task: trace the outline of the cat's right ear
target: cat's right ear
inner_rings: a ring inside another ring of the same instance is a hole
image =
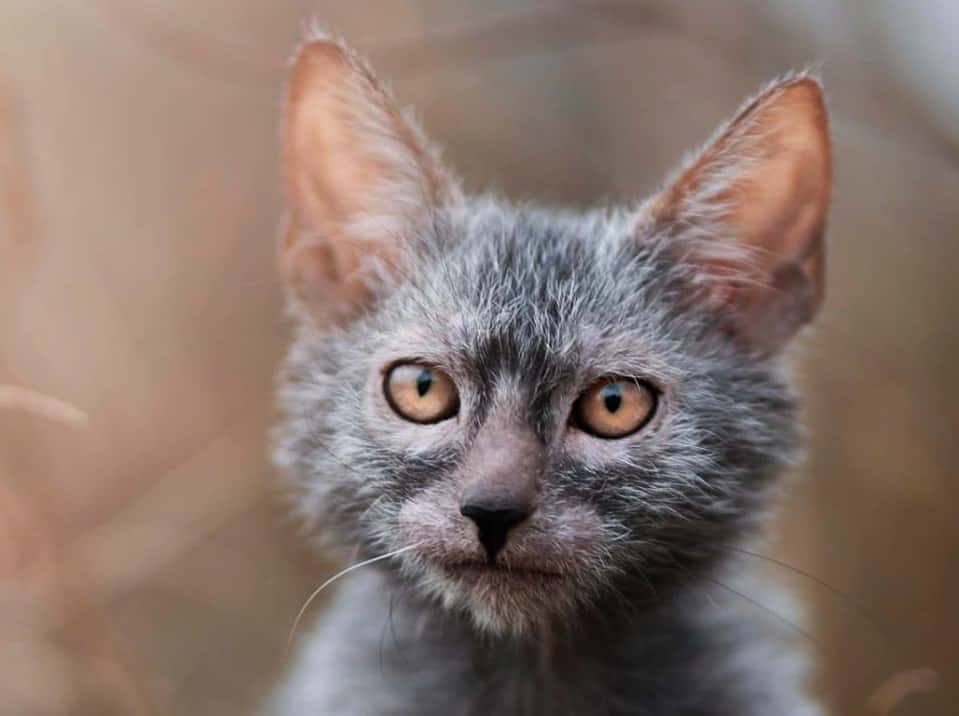
[[[321,37],[302,46],[294,61],[286,99],[284,129],[284,178],[290,214],[280,250],[280,269],[294,297],[310,316],[322,323],[345,319],[361,310],[369,296],[371,268],[396,266],[405,236],[437,207],[460,199],[458,184],[440,165],[437,155],[409,115],[400,109],[363,60],[339,41]]]

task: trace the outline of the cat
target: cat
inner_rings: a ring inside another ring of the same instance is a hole
[[[782,353],[795,334],[813,318],[822,300],[825,223],[831,184],[830,138],[821,84],[807,73],[787,75],[758,92],[650,198],[631,207],[575,213],[466,195],[408,113],[400,109],[364,60],[339,40],[319,35],[300,48],[292,68],[285,105],[283,162],[289,209],[279,259],[297,331],[279,381],[283,421],[275,433],[275,461],[286,473],[297,515],[327,548],[368,563],[330,587],[337,594],[269,706],[278,715],[736,715],[814,716],[822,711],[805,693],[806,663],[800,649],[783,644],[782,625],[763,610],[783,613],[789,606],[744,560],[743,544],[759,532],[782,471],[800,455],[795,401]]]

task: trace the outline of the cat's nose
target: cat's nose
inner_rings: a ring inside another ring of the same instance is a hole
[[[460,511],[462,515],[472,520],[477,526],[479,539],[486,552],[490,563],[494,561],[498,553],[506,543],[509,530],[524,520],[529,516],[531,509],[526,505],[516,502],[488,501],[484,502],[468,501],[461,506]]]
[[[533,514],[537,500],[539,478],[542,472],[544,447],[541,440],[527,428],[489,418],[475,439],[463,469],[463,486],[459,504],[461,514],[475,523],[479,540],[492,564],[507,542],[510,531]]]

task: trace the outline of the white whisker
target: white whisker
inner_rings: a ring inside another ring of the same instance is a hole
[[[288,646],[292,644],[299,623],[312,602],[322,591],[339,579],[352,571],[379,561],[387,559],[420,546],[421,543],[415,543],[381,555],[363,561],[352,565],[345,568],[328,579],[319,586],[307,599],[299,611],[292,626],[288,639]]]

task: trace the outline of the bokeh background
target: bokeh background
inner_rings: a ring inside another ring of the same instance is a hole
[[[796,359],[810,426],[810,453],[778,525],[777,558],[821,580],[767,564],[808,601],[816,688],[837,715],[884,712],[925,715],[957,713],[959,665],[959,360],[959,280],[959,5],[953,0],[690,0],[426,0],[326,2],[319,0],[0,0],[0,714],[253,714],[290,657],[285,636],[304,597],[336,567],[306,552],[274,498],[264,436],[271,419],[271,380],[287,334],[272,252],[282,205],[278,166],[278,114],[286,59],[311,18],[347,36],[410,103],[472,189],[499,188],[515,197],[578,205],[642,196],[655,188],[664,173],[762,82],[791,67],[820,66],[830,95],[835,143],[835,199],[830,224],[828,304]]]

